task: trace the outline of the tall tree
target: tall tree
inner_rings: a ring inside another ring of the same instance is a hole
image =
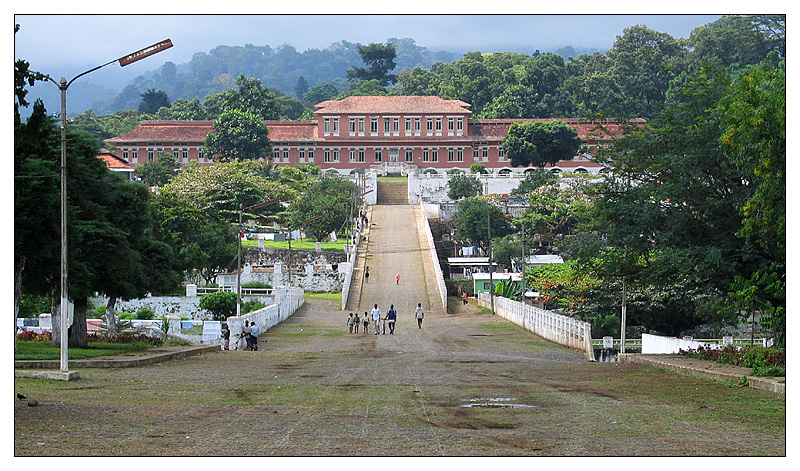
[[[224,112],[216,119],[213,125],[214,132],[207,135],[204,146],[208,153],[221,162],[241,160],[251,160],[270,157],[272,148],[268,135],[268,129],[262,118],[254,114],[237,109],[233,109]]]
[[[161,108],[170,108],[170,101],[166,92],[162,90],[149,89],[144,93],[140,94],[142,99],[138,107],[138,112],[151,115],[156,113]]]
[[[348,80],[366,81],[375,80],[383,87],[396,83],[396,76],[390,73],[396,66],[394,60],[397,54],[394,45],[390,44],[371,43],[366,45],[361,45],[357,48],[363,62],[369,68],[354,67],[347,71],[347,76]]]
[[[571,158],[575,156],[580,147],[581,141],[577,136],[577,132],[569,125],[561,121],[554,120],[542,122],[521,122],[512,124],[502,144],[503,151],[510,159],[512,166],[527,166],[531,165],[541,167],[547,164],[554,164],[558,161]]]

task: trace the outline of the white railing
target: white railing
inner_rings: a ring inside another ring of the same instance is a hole
[[[495,313],[500,316],[552,342],[583,351],[589,361],[595,361],[591,333],[591,324],[566,316],[558,314],[503,297],[495,296],[494,301]],[[478,295],[478,302],[485,307],[489,307],[491,303],[490,294],[481,291]]]
[[[241,287],[241,294],[244,296],[274,296],[275,288],[249,288]],[[232,285],[225,285],[227,286],[211,287],[197,287],[197,295],[201,296],[203,295],[221,291],[236,292],[236,286]]]
[[[424,228],[425,234],[429,247],[429,255],[431,258],[434,269],[434,273],[436,278],[439,291],[440,299],[444,313],[447,312],[447,289],[435,247],[432,232],[426,216],[424,205],[420,203],[419,207],[424,223]]]
[[[227,318],[227,324],[230,331],[230,349],[235,350],[242,349],[246,346],[241,337],[244,322],[255,322],[260,328],[262,333],[290,317],[298,308],[304,304],[304,292],[302,289],[290,287],[280,287],[276,289],[276,303],[258,310],[251,312],[241,316]]]

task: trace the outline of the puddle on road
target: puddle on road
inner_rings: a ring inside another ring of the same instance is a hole
[[[467,404],[462,404],[461,407],[468,408],[537,408],[537,405],[521,404],[513,402],[517,400],[517,398],[476,398],[466,400]]]

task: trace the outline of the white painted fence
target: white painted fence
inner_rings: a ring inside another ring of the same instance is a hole
[[[241,337],[244,322],[255,322],[260,328],[262,334],[274,326],[285,320],[293,314],[298,308],[304,304],[304,293],[303,289],[288,287],[275,287],[275,294],[276,303],[258,310],[251,312],[241,316],[229,317],[227,320],[228,329],[230,330],[230,350],[240,350],[245,348],[245,342]]]
[[[420,204],[420,209],[424,223],[424,234],[427,239],[429,247],[429,255],[431,258],[434,269],[434,274],[436,279],[443,311],[447,313],[447,289],[435,247],[432,232],[429,225],[424,205]]]
[[[595,361],[591,333],[591,324],[566,316],[558,314],[503,297],[495,296],[494,300],[495,314],[527,329],[540,336],[555,343],[583,351],[589,361]],[[486,292],[479,292],[478,297],[478,302],[485,307],[489,307],[491,303],[490,294]]]

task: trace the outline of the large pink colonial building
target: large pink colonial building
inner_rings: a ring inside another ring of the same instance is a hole
[[[340,100],[323,101],[315,106],[314,121],[265,121],[273,147],[272,163],[294,165],[312,163],[326,170],[348,173],[380,166],[394,168],[403,166],[425,172],[444,172],[451,169],[467,169],[474,163],[480,163],[493,172],[521,172],[527,168],[513,168],[500,146],[512,122],[535,121],[524,119],[471,119],[470,104],[457,100],[448,100],[433,96],[353,96]],[[194,160],[207,166],[214,163],[212,156],[204,154],[203,146],[207,133],[212,132],[212,121],[143,121],[140,126],[125,134],[103,141],[114,148],[118,157],[134,166],[155,160],[159,152],[169,152],[176,156],[182,165]],[[613,123],[601,123],[562,119],[576,130],[584,145],[581,154],[552,166],[553,170],[597,173],[603,167],[587,158],[602,145],[621,135],[623,126]]]

